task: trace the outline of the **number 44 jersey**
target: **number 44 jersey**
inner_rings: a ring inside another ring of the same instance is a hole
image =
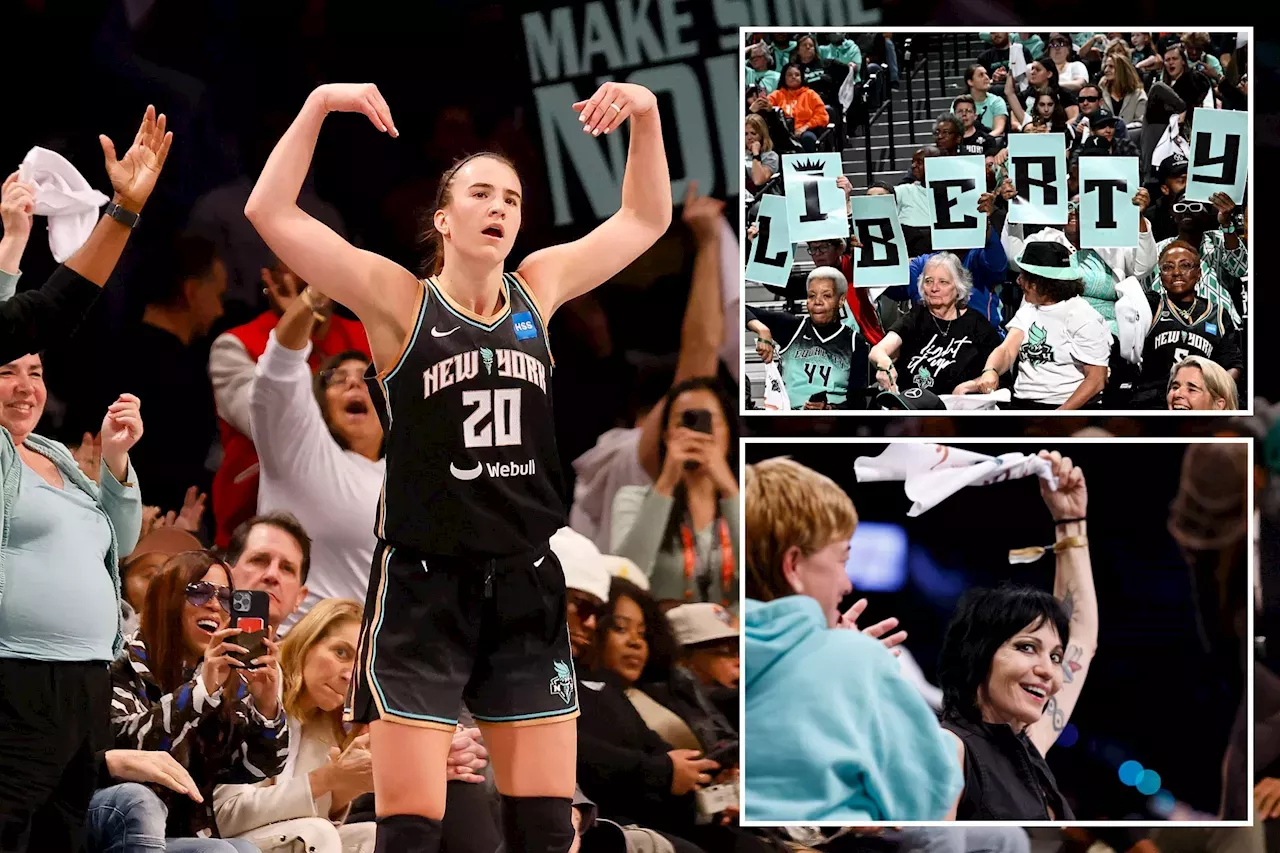
[[[563,478],[555,441],[551,386],[552,361],[544,320],[528,287],[517,274],[503,275],[504,303],[497,315],[483,319],[447,297],[434,278],[424,281],[419,306],[405,350],[394,365],[370,379],[370,390],[386,436],[386,473],[377,513],[376,532],[382,540],[429,555],[487,558],[518,554],[538,548],[564,523]]]

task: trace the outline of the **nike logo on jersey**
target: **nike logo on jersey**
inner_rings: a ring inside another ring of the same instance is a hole
[[[463,481],[468,481],[473,480],[480,476],[483,470],[481,463],[477,462],[474,468],[470,469],[460,469],[452,463],[450,465],[450,473],[456,478]]]
[[[533,564],[535,568],[540,567],[543,562],[547,558],[543,557],[537,560]]]
[[[432,326],[431,330],[431,334],[433,337],[440,338],[448,336],[457,331],[461,327],[454,327],[447,331],[442,331]]]

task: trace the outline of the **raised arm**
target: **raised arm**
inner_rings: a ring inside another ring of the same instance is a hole
[[[1065,544],[1057,553],[1054,593],[1069,617],[1069,638],[1064,651],[1062,688],[1046,705],[1042,718],[1028,728],[1027,734],[1042,755],[1046,754],[1064,729],[1077,703],[1097,648],[1098,632],[1098,608],[1087,541],[1087,490],[1084,472],[1057,451],[1050,453],[1042,451],[1040,455],[1051,461],[1060,487],[1051,492],[1046,481],[1040,480],[1041,494],[1055,522],[1056,542]],[[1069,519],[1081,520],[1060,523]]]
[[[364,113],[380,130],[398,136],[385,101],[373,84],[324,84],[311,93],[299,114],[269,156],[245,208],[245,214],[271,250],[310,287],[353,310],[365,324],[376,361],[381,369],[392,363],[400,350],[415,308],[419,287],[415,274],[386,258],[357,248],[299,207],[296,200],[310,166],[323,119],[331,111]]]
[[[589,100],[573,104],[586,131],[595,136],[610,133],[630,117],[630,140],[619,211],[580,240],[545,248],[527,257],[519,270],[550,317],[559,306],[603,284],[648,250],[668,229],[672,216],[671,185],[655,95],[640,85],[607,82]]]

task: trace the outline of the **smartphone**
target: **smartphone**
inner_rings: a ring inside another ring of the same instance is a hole
[[[704,409],[689,409],[682,412],[681,423],[682,426],[689,429],[707,434],[713,433],[712,424],[712,414],[710,410]]]
[[[230,627],[239,627],[243,632],[230,639],[233,643],[247,649],[247,654],[236,653],[230,656],[248,668],[256,668],[249,662],[267,654],[265,642],[268,630],[268,621],[270,600],[267,592],[260,590],[234,590],[232,594],[232,604],[230,620]]]
[[[819,403],[826,404],[828,400],[826,391],[819,391],[811,396],[809,400],[810,403]]]
[[[723,771],[738,766],[740,753],[738,740],[730,740],[718,744],[706,754],[705,758],[716,761]]]

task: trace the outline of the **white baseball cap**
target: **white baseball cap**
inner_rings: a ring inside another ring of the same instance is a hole
[[[550,538],[550,545],[562,567],[567,588],[586,592],[606,602],[609,598],[611,577],[604,558],[591,540],[568,527],[563,527]]]
[[[739,630],[735,627],[733,615],[720,604],[700,602],[679,605],[666,613],[667,617],[676,641],[682,646],[688,646],[739,637]]]

